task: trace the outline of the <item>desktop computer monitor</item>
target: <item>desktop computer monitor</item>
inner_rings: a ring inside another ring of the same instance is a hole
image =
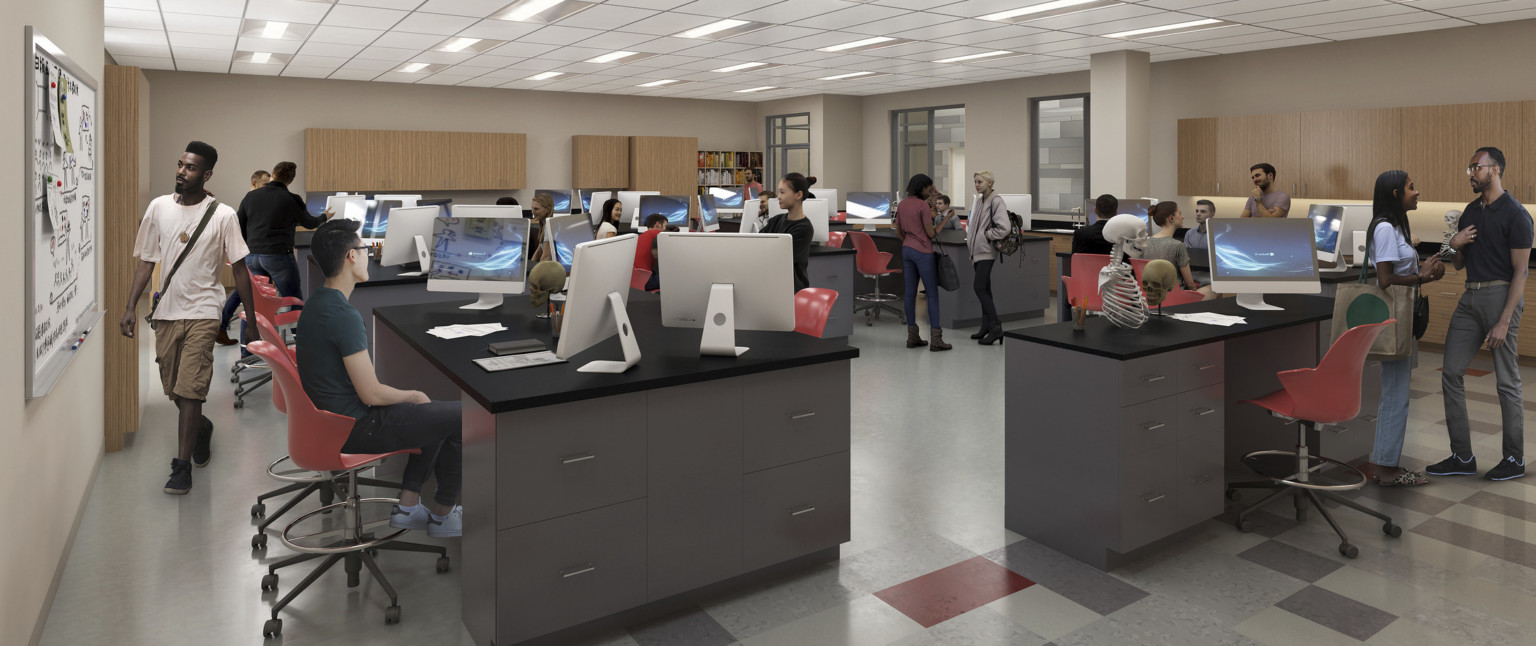
[[[592,191],[583,193],[584,204],[589,205],[585,209],[589,216],[592,226],[597,227],[609,214],[601,212],[602,207],[609,199],[613,199],[614,192],[609,191]]]
[[[802,210],[806,218],[813,225],[814,231],[813,242],[825,242],[829,240],[829,231],[830,201],[820,198],[818,192],[818,198],[803,200]]]
[[[453,201],[451,198],[434,198],[432,199],[422,199],[416,201],[416,206],[435,206],[439,208],[439,215],[443,217],[448,217],[451,215],[449,211]]]
[[[1342,209],[1340,219],[1339,240],[1336,254],[1350,256],[1351,265],[1358,266],[1363,260],[1365,252],[1364,245],[1365,233],[1373,219],[1372,204],[1332,204]]]
[[[374,199],[364,201],[367,206],[366,215],[359,233],[361,237],[367,239],[382,240],[386,235],[390,213],[395,207],[408,206],[399,200],[387,199]]]
[[[1317,260],[1327,264],[1334,264],[1342,254],[1339,247],[1343,210],[1342,206],[1315,204],[1310,207],[1308,217],[1312,221],[1314,229],[1314,242],[1317,253]],[[1349,243],[1345,242],[1346,250]]]
[[[594,193],[601,192],[593,189],[577,189],[577,195],[581,212],[590,213],[592,210],[600,207],[604,200],[598,200],[596,204],[592,203]],[[578,205],[573,204],[573,209]]]
[[[1211,260],[1212,289],[1219,294],[1237,294],[1238,305],[1255,310],[1276,310],[1281,308],[1265,304],[1262,297],[1266,293],[1286,293],[1315,294],[1321,291],[1317,266],[1313,221],[1299,219],[1233,218],[1214,218],[1207,221]]]
[[[530,221],[520,217],[441,217],[435,219],[433,238],[433,260],[428,277],[428,291],[479,293],[479,300],[462,309],[491,309],[502,305],[504,294],[523,294],[526,283],[525,245],[529,244]]]
[[[1008,211],[1020,216],[1022,221],[1021,230],[1026,232],[1032,228],[1032,194],[1000,194]],[[979,205],[979,194],[971,209],[972,216]]]
[[[659,191],[617,191],[616,198],[620,200],[624,212],[631,221],[632,227],[636,229],[642,229],[641,218],[639,214],[640,200],[641,196],[646,195],[660,195]]]
[[[749,187],[745,187],[746,195],[746,200],[754,200],[758,199],[760,194],[760,190],[756,188]]]
[[[569,276],[572,269],[575,246],[594,239],[594,233],[586,216],[577,214],[549,218],[547,227],[553,246],[553,259],[561,265]]]
[[[842,203],[839,199],[839,191],[836,189],[817,186],[813,186],[810,192],[814,194],[815,199],[822,199],[826,201],[829,215],[835,215],[843,210]]]
[[[711,232],[719,230],[719,214],[718,203],[714,195],[703,195],[695,197],[699,204],[700,224],[701,230],[705,232]]]
[[[603,240],[582,242],[574,247],[567,285],[567,293],[556,356],[567,359],[615,335],[619,335],[624,361],[592,361],[579,368],[578,372],[621,373],[639,361],[640,353],[627,314],[626,307],[638,238],[634,233]]]
[[[639,200],[639,214],[637,227],[643,227],[648,218],[654,214],[661,214],[667,217],[668,225],[684,230],[688,230],[688,220],[690,199],[686,196],[654,194],[656,195],[640,195]]]
[[[415,272],[403,272],[398,276],[419,276],[429,271],[431,264],[431,243],[437,218],[446,216],[438,205],[393,208],[391,214],[392,225],[386,231],[379,264],[385,266],[395,266],[418,261],[422,268]]]
[[[784,234],[752,234],[722,235],[666,232],[658,235],[658,261],[661,285],[663,325],[670,327],[702,328],[701,355],[739,356],[748,349],[735,345],[735,330],[791,331],[795,325],[793,270],[791,236]]]
[[[740,191],[724,187],[710,187],[707,192],[715,198],[716,205],[719,210],[723,212],[740,212],[744,207],[744,191]]]
[[[854,192],[847,195],[847,204],[846,213],[849,224],[863,224],[866,230],[873,229],[875,224],[890,224],[892,215],[892,202],[888,194],[876,192]]]
[[[354,220],[361,224],[365,220],[366,210],[365,197],[361,195],[333,195],[326,198],[324,209],[332,211],[335,217],[341,217]]]
[[[546,194],[550,196],[553,203],[552,210],[552,214],[566,214],[571,213],[571,191],[565,190],[536,189],[535,196],[539,194]]]

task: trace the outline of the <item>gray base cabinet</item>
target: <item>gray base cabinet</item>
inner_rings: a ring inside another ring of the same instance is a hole
[[[998,256],[992,269],[992,295],[1000,319],[1015,320],[1040,316],[1049,305],[1049,285],[1050,240],[1046,238],[1026,238],[1025,243],[1014,256]],[[960,287],[954,292],[940,290],[941,323],[946,328],[972,327],[980,324],[982,316],[980,301],[973,290],[975,271],[967,249],[962,245],[940,245],[955,263]]]
[[[837,292],[838,296],[823,332],[822,338],[848,337],[853,331],[854,280],[856,272],[853,253],[818,253],[813,246],[813,253],[809,256],[807,268],[810,287],[831,289]]]

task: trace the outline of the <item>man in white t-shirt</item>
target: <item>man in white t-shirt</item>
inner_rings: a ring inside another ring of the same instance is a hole
[[[225,292],[219,282],[219,268],[225,262],[231,263],[238,292],[248,320],[255,322],[254,301],[244,259],[248,253],[234,208],[218,202],[204,189],[217,161],[217,150],[204,142],[192,141],[178,161],[174,195],[160,196],[151,202],[137,232],[134,254],[139,260],[120,325],[122,335],[132,338],[136,333],[138,303],[157,264],[164,264],[158,304],[150,316],[156,339],[156,360],[165,394],[179,407],[178,449],[164,493],[182,495],[191,490],[191,465],[206,466],[211,456],[210,446],[213,424],[201,414],[212,376],[212,351],[220,330],[219,319]],[[200,234],[196,230],[215,204]],[[177,262],[191,242],[191,247],[177,268]],[[248,329],[247,336],[254,335],[254,326]]]

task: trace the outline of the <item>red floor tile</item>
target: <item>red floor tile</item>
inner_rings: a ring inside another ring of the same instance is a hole
[[[1466,368],[1466,375],[1474,377],[1482,377],[1493,373],[1491,371],[1474,368]],[[1436,369],[1442,371],[1444,369]]]
[[[876,596],[926,628],[933,626],[1031,586],[1035,583],[983,557],[979,556],[877,592]]]

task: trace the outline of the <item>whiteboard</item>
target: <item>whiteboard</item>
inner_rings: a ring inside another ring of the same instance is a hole
[[[102,313],[97,308],[98,219],[97,180],[97,83],[48,39],[27,26],[28,68],[25,94],[31,177],[26,183],[26,256],[30,275],[26,283],[26,397],[43,397],[56,384],[76,352],[77,343],[100,319]]]

